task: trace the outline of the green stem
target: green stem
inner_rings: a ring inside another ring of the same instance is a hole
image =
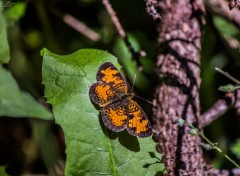
[[[212,148],[216,150],[223,156],[228,160],[234,165],[238,168],[240,169],[240,166],[226,154],[218,147],[212,142],[201,132],[190,123],[186,121],[185,120],[185,125],[186,125],[197,131],[197,132],[206,142],[210,144]]]
[[[240,81],[236,79],[230,75],[226,72],[225,72],[219,68],[216,67],[215,70],[219,72],[230,79],[237,84],[240,85]]]
[[[238,86],[235,86],[235,90],[238,89],[240,89],[240,85],[236,85]]]

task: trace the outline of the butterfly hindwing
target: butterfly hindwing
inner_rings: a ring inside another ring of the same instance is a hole
[[[115,101],[106,106],[102,108],[101,113],[102,118],[105,125],[106,126],[113,131],[118,132],[123,130],[126,128],[127,120],[127,113],[126,108],[124,102],[125,101]]]
[[[142,109],[135,101],[131,100],[128,101],[127,109],[128,119],[127,126],[127,130],[131,135],[141,137],[148,137],[152,135],[152,129],[149,121],[146,115]]]

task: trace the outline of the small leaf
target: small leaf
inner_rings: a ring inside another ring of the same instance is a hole
[[[181,118],[180,117],[177,121],[179,127],[180,127],[184,126],[185,122],[185,120]]]
[[[206,143],[200,143],[201,146],[207,150],[212,150],[213,148],[210,144]]]
[[[32,96],[25,92],[21,91],[20,90],[16,82],[10,73],[7,71],[1,66],[0,67],[0,116],[19,117],[34,117],[47,120],[52,119],[52,114],[42,106],[35,101]]]
[[[189,129],[191,130],[187,131],[188,133],[194,136],[198,134],[197,130],[195,129]]]
[[[228,85],[221,86],[217,89],[224,92],[231,92],[235,91],[236,87],[235,86],[231,84],[226,84]]]
[[[239,30],[234,24],[227,20],[222,17],[218,16],[214,16],[213,19],[214,24],[218,30],[219,30],[221,34],[225,36],[225,37],[234,36],[238,35],[239,31]],[[225,27],[228,26],[227,28]]]
[[[4,17],[2,13],[3,8],[2,5],[3,2],[0,1],[1,5],[0,3],[0,64],[7,63],[8,63],[8,62],[10,58],[9,51],[9,47],[7,37],[7,32],[6,25]]]
[[[231,146],[231,150],[233,154],[235,154],[238,159],[240,159],[240,139],[238,139],[235,144]]]
[[[111,132],[103,125],[101,117],[99,117],[99,108],[92,103],[88,95],[89,88],[96,80],[96,74],[99,66],[105,62],[111,62],[119,69],[120,67],[117,62],[116,58],[107,52],[93,49],[83,49],[69,55],[62,56],[52,53],[44,48],[41,53],[43,56],[43,82],[45,86],[45,92],[48,102],[52,104],[55,120],[63,129],[66,142],[66,153],[67,157],[65,175],[126,175],[140,175],[155,175],[158,171],[162,171],[162,165],[157,158],[152,158],[148,152],[153,152],[161,158],[160,154],[156,152],[155,144],[151,138],[139,138],[129,135],[126,131],[118,133]],[[143,168],[148,164],[149,168]]]

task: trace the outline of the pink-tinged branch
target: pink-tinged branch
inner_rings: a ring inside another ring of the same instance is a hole
[[[235,91],[237,92],[231,93],[227,93],[224,99],[221,99],[216,102],[212,107],[203,114],[202,115],[200,119],[202,123],[203,127],[207,126],[210,124],[219,117],[225,113],[228,109],[232,107],[235,108],[239,115],[240,113],[240,90]]]
[[[113,9],[111,5],[108,0],[104,0],[102,1],[108,12],[111,17],[112,20],[114,24],[115,25],[118,32],[120,36],[124,38],[125,36],[126,38],[126,34],[120,22],[119,21],[118,16],[117,18],[116,13]]]
[[[229,5],[230,10],[232,10],[234,8],[240,8],[240,0],[230,0]]]
[[[99,42],[100,38],[99,34],[94,31],[88,27],[88,26],[71,15],[67,14],[66,13],[63,17],[63,21],[77,31],[81,33],[93,41],[97,42],[98,40]]]
[[[205,2],[208,9],[214,13],[215,13],[231,21],[237,25],[239,28],[240,26],[240,10],[239,10],[236,8],[229,10],[229,5],[227,1],[223,0],[206,0]],[[236,0],[238,1],[240,0]]]

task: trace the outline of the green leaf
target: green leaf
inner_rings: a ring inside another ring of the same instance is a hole
[[[64,132],[66,143],[66,151],[67,157],[65,175],[74,175],[78,176],[89,175],[133,175],[154,175],[158,172],[162,172],[162,165],[160,162],[160,154],[156,152],[155,147],[156,145],[151,138],[139,138],[129,135],[126,131],[118,133],[111,132],[103,125],[101,117],[99,117],[99,108],[92,103],[88,95],[89,88],[96,80],[96,74],[99,67],[102,63],[111,61],[118,69],[120,68],[115,57],[104,51],[92,49],[83,49],[69,55],[62,56],[52,53],[44,48],[41,53],[43,56],[43,82],[45,86],[45,95],[51,105],[52,103],[55,120],[62,128]],[[153,152],[158,157],[151,157]]]
[[[3,9],[2,4],[0,4],[0,64],[7,63],[8,63],[8,62],[10,58],[8,42],[7,37],[7,32],[5,20],[3,15],[2,12]],[[3,3],[3,2],[0,1],[0,3]]]
[[[213,19],[213,21],[215,25],[220,32],[222,34],[226,37],[232,36],[232,37],[238,34],[239,33],[239,29],[232,23],[228,21],[230,20],[227,20],[219,16],[214,16]]]
[[[21,91],[20,90],[16,82],[10,73],[7,71],[1,66],[0,67],[0,116],[19,117],[34,117],[47,120],[52,118],[52,114],[42,106],[35,101],[32,96],[25,92]]]
[[[25,13],[26,7],[26,3],[24,2],[19,2],[12,4],[12,6],[8,8],[4,11],[4,14],[7,20],[8,24],[12,24],[20,19]]]
[[[114,52],[120,59],[121,57],[121,63],[122,63],[127,74],[132,81],[133,81],[135,74],[136,76],[135,85],[139,90],[144,91],[148,90],[150,88],[149,87],[145,85],[150,85],[150,79],[143,74],[143,73],[138,71],[137,65],[136,61],[132,59],[132,56],[130,52],[122,38],[118,38],[115,43],[114,46]],[[151,74],[149,70],[153,70],[153,65],[150,59],[144,58],[140,58],[140,60],[144,67],[144,73],[147,69],[148,71],[148,75],[149,73]],[[139,45],[136,39],[131,35],[129,37],[129,42],[130,40],[131,44],[136,51],[139,51]],[[151,68],[148,67],[150,66]]]
[[[235,91],[237,87],[231,84],[226,84],[228,85],[221,86],[217,89],[224,92],[231,92]]]
[[[236,155],[239,160],[240,158],[240,139],[238,139],[235,144],[231,146],[231,149],[232,153]]]
[[[0,175],[3,176],[9,176],[5,171],[5,167],[4,166],[0,166]]]

